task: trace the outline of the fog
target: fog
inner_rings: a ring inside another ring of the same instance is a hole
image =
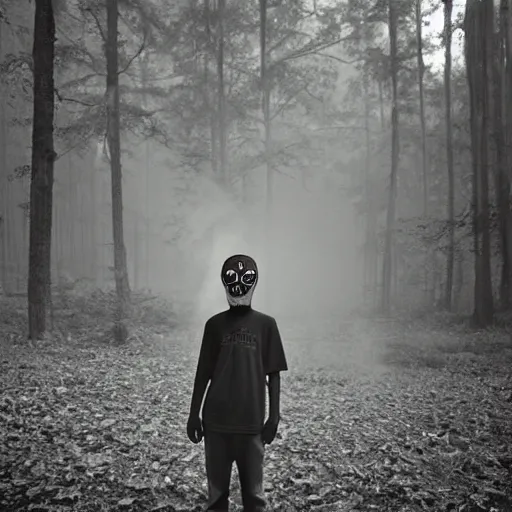
[[[244,194],[228,193],[216,183],[212,173],[185,172],[174,166],[168,152],[153,145],[146,175],[145,166],[135,155],[125,163],[125,209],[143,216],[145,211],[145,180],[149,178],[150,229],[149,278],[148,286],[152,291],[191,305],[195,318],[204,318],[226,307],[226,299],[220,279],[220,269],[225,259],[234,253],[246,253],[255,259],[261,272],[254,298],[254,307],[275,315],[305,319],[344,314],[359,303],[361,287],[361,237],[358,233],[358,219],[351,202],[341,188],[341,181],[327,171],[321,174],[304,177],[302,173],[287,169],[285,174],[276,171],[274,179],[273,211],[267,224],[265,194],[265,168],[259,168],[246,177]],[[136,258],[134,242],[129,235],[133,232],[133,215],[126,214],[126,231],[131,282],[133,286],[135,272],[142,276],[145,255],[143,248],[138,246]],[[141,268],[133,268],[134,259],[140,262]]]
[[[122,131],[122,152],[125,244],[127,252],[130,287],[135,290],[147,290],[171,299],[177,311],[189,314],[199,322],[227,306],[219,275],[222,262],[233,253],[245,253],[255,258],[260,270],[260,278],[254,297],[254,307],[279,317],[312,325],[323,318],[347,315],[361,303],[363,286],[362,264],[363,215],[356,211],[354,198],[361,196],[363,154],[361,132],[330,132],[320,136],[313,125],[343,125],[344,118],[327,119],[332,110],[347,109],[347,116],[362,116],[362,105],[341,105],[348,92],[348,81],[355,72],[354,67],[322,60],[318,70],[329,74],[329,65],[337,77],[326,90],[323,102],[309,99],[304,101],[306,113],[297,108],[287,118],[300,128],[290,128],[282,118],[272,122],[275,143],[294,142],[297,152],[275,165],[272,212],[267,217],[266,196],[266,170],[263,164],[244,170],[233,141],[228,141],[227,187],[220,187],[207,160],[193,166],[180,147],[134,136],[125,126]],[[104,139],[93,138],[82,151],[56,137],[58,157],[55,168],[52,250],[52,280],[55,285],[113,287],[113,259],[110,175],[109,163],[104,154]],[[6,167],[1,177],[4,194],[4,250],[2,257],[6,271],[5,287],[14,292],[25,292],[28,261],[28,225],[26,213],[21,207],[28,200],[29,176],[8,180],[13,170],[30,162],[29,127],[19,121],[32,116],[30,99],[19,96],[6,106],[6,120],[17,119],[4,134]],[[3,35],[3,53],[31,50],[32,13],[24,10],[11,13],[12,20],[28,29],[26,34],[13,41]],[[390,158],[379,153],[372,163],[372,171],[380,182],[375,202],[384,207],[387,200],[386,179],[389,174]],[[62,127],[77,118],[76,104],[57,102],[56,125]],[[417,163],[402,157],[412,181],[419,173]],[[74,22],[63,17],[58,28],[69,38]],[[312,149],[300,147],[300,137],[315,138]],[[166,68],[164,61],[154,63],[156,81]],[[179,127],[179,118],[167,121],[170,131]],[[101,76],[96,85],[103,92],[104,83]],[[258,135],[252,135],[254,145],[259,144]],[[131,80],[138,80],[135,68]],[[431,31],[440,24],[434,20]]]

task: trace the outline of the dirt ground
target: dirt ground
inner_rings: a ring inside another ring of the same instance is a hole
[[[443,327],[354,318],[306,326],[297,321],[280,322],[290,370],[282,377],[282,420],[277,439],[266,450],[265,479],[269,510],[284,511],[483,511],[507,512],[512,510],[512,344],[506,331],[473,332],[464,326]],[[200,328],[154,332],[149,328],[139,329],[126,347],[116,347],[102,341],[93,333],[55,337],[34,346],[14,341],[12,337],[4,334],[0,348],[0,509],[7,511],[95,511],[111,510],[198,511],[204,508],[206,492],[202,444],[195,446],[186,439],[185,428],[199,343]],[[241,510],[236,470],[232,482],[233,510]]]

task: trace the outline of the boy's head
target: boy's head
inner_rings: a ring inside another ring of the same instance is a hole
[[[221,272],[221,279],[226,291],[227,300],[230,306],[250,306],[252,297],[258,278],[258,270],[255,261],[249,256],[237,254],[230,257],[224,262]]]

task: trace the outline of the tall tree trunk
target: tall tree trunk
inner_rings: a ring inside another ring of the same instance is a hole
[[[139,238],[139,222],[138,213],[135,209],[134,213],[133,228],[133,286],[135,290],[138,290],[140,286],[140,281],[139,276],[140,272],[139,255],[139,249],[140,245]]]
[[[5,88],[4,84],[0,84],[0,243],[1,251],[0,286],[3,293],[8,293],[8,236],[7,238],[8,225],[7,221],[8,209],[7,201],[8,197],[7,160],[6,150],[7,146],[6,113]],[[3,23],[0,22],[0,60],[3,60]]]
[[[385,116],[384,109],[384,94],[383,87],[382,78],[379,77],[378,82],[379,102],[380,116],[381,130],[384,131],[386,126]]]
[[[488,182],[489,114],[490,53],[492,49],[489,45],[489,23],[492,30],[493,8],[493,0],[467,0],[465,16],[465,52],[468,82],[470,95],[470,115],[473,161],[473,212],[475,263],[474,318],[475,324],[482,327],[491,324],[493,317],[493,298],[490,265],[490,240]]]
[[[55,23],[52,4],[52,0],[35,0],[35,14],[33,54],[33,121],[30,202],[30,235],[28,289],[28,312],[29,338],[33,340],[40,339],[47,329],[46,316],[50,298],[52,209],[52,200],[55,154],[53,136],[54,112],[54,71]]]
[[[375,286],[376,279],[375,272],[377,253],[377,225],[375,208],[372,201],[371,172],[371,146],[370,123],[370,70],[367,64],[363,70],[364,119],[365,141],[364,184],[365,214],[366,212],[364,255],[364,299],[367,304],[375,305],[377,299]],[[365,19],[365,31],[364,51],[368,52],[371,43],[370,38],[371,36],[367,19]],[[367,17],[367,12],[365,12],[365,18]]]
[[[209,48],[215,46],[215,41],[212,35],[211,26],[210,0],[204,0],[204,7],[205,25],[208,42],[208,46],[204,51],[203,73],[204,85],[203,91],[204,97],[203,97],[205,112],[210,114],[210,156],[212,172],[214,176],[218,175],[219,162],[217,144],[218,146],[218,126],[216,109],[210,100],[210,94],[209,90],[210,86],[210,82],[209,61],[210,61]]]
[[[506,99],[505,97],[506,109],[505,107],[506,115],[507,167],[509,171],[512,167],[512,0],[502,0],[503,5],[502,9],[504,26],[503,31],[505,35],[505,53],[506,67],[505,72],[506,76],[505,83]]]
[[[151,211],[150,186],[151,182],[150,167],[151,158],[150,141],[146,139],[145,144],[145,212],[144,216],[145,220],[144,226],[145,234],[145,257],[144,261],[145,273],[144,271],[145,280],[144,280],[146,289],[150,290],[150,258],[151,244],[150,225]],[[144,52],[142,59],[142,81],[144,92],[143,99],[145,108],[149,110],[149,104],[147,90],[148,80],[149,52]]]
[[[365,302],[368,302],[369,295],[371,294],[372,273],[372,254],[374,234],[371,232],[372,224],[372,205],[370,191],[370,158],[371,154],[370,129],[369,122],[370,122],[369,99],[369,83],[368,70],[365,68],[363,72],[364,109],[365,115],[364,121],[365,131],[365,152],[364,175],[364,186],[365,216],[366,218],[365,227],[364,260],[364,286],[363,290]]]
[[[219,174],[220,182],[225,186],[227,183],[227,140],[226,111],[224,80],[224,20],[225,0],[218,0],[218,21],[217,40],[218,44],[217,51],[217,64],[218,86],[218,126],[219,148]]]
[[[446,132],[447,167],[448,177],[448,242],[445,297],[444,305],[447,310],[451,312],[452,306],[453,286],[455,247],[455,192],[454,175],[453,152],[452,119],[451,90],[451,79],[452,57],[451,53],[452,37],[452,13],[453,7],[452,0],[444,0],[444,32],[445,54],[444,84],[445,90],[445,110]]]
[[[494,35],[493,68],[493,96],[494,126],[493,135],[496,152],[495,184],[496,202],[498,207],[500,240],[500,245],[502,260],[502,268],[500,284],[500,306],[506,311],[510,306],[512,248],[512,218],[509,204],[510,188],[510,178],[507,171],[507,150],[506,146],[507,128],[503,113],[506,112],[506,77],[505,73],[506,25],[502,0],[500,6],[499,31]]]
[[[464,285],[464,252],[459,249],[457,252],[456,262],[456,269],[454,281],[453,304],[453,310],[458,311],[460,304],[461,292]]]
[[[423,198],[423,214],[425,218],[428,213],[428,180],[427,157],[426,121],[425,118],[424,93],[424,69],[423,52],[422,29],[422,0],[416,0],[416,27],[417,49],[418,82],[419,92],[420,121],[421,131],[422,163]]]
[[[510,199],[512,175],[512,0],[500,0],[500,53],[499,57],[500,63],[500,77],[496,83],[500,88],[501,110],[497,114],[501,115],[501,133],[503,148],[500,182],[498,185],[500,192],[501,211],[500,215],[501,221],[503,262],[500,291],[500,296],[502,307],[508,309],[512,308],[512,215]]]
[[[91,218],[90,223],[90,242],[91,246],[90,253],[91,260],[90,265],[90,277],[93,283],[97,286],[99,281],[98,276],[98,261],[97,248],[98,244],[97,235],[97,209],[98,205],[97,196],[97,189],[96,185],[97,173],[96,169],[93,164],[90,169],[91,176],[90,177],[90,190],[91,196],[89,199],[89,204],[91,209],[90,214]]]
[[[267,30],[267,0],[260,0],[260,73],[262,100],[262,110],[264,126],[264,146],[266,169],[266,187],[267,185],[266,196],[267,216],[270,217],[272,212],[273,178],[273,169],[271,161],[271,130],[270,107],[270,94],[271,86],[269,78],[269,69],[267,61],[267,48],[266,44]]]
[[[424,73],[425,69],[423,55],[422,24],[422,0],[416,0],[416,14],[415,12],[416,24],[417,56],[418,78],[419,101],[420,117],[421,139],[421,165],[422,169],[423,215],[425,219],[428,214],[428,174],[426,126],[425,112],[424,91]],[[425,254],[426,261],[424,267],[424,292],[426,297],[428,292],[429,280],[429,274],[428,269],[431,258],[431,251],[427,251]]]
[[[75,230],[76,222],[76,204],[75,179],[71,157],[72,156],[68,153],[67,163],[68,161],[68,167],[66,175],[68,190],[66,196],[66,207],[67,213],[66,217],[67,229],[67,234],[68,238],[65,245],[68,247],[68,257],[69,258],[68,269],[72,276],[76,276],[77,272],[76,263],[76,235],[75,237],[76,229]]]
[[[76,183],[78,200],[79,212],[79,223],[78,227],[79,231],[80,247],[79,251],[80,257],[80,266],[79,277],[82,278],[87,276],[88,272],[88,260],[89,254],[87,250],[88,243],[87,243],[86,220],[86,214],[85,195],[83,189],[83,176],[80,175]]]
[[[399,125],[398,102],[398,73],[397,50],[397,16],[395,0],[388,0],[389,22],[390,52],[391,82],[392,80],[392,111],[391,115],[392,129],[391,168],[390,177],[384,252],[382,278],[383,284],[382,288],[381,309],[384,314],[389,314],[391,305],[392,266],[392,253],[394,232],[398,166],[399,162]]]
[[[107,70],[107,116],[108,120],[107,137],[109,147],[112,185],[112,215],[114,250],[114,266],[117,300],[117,322],[121,322],[127,318],[130,295],[127,266],[126,250],[123,231],[123,209],[120,134],[118,55],[118,0],[107,0],[107,35],[106,48]],[[121,333],[125,334],[125,329],[116,331],[121,337],[126,338]],[[125,341],[123,338],[118,341]]]
[[[264,149],[266,172],[266,234],[267,238],[266,249],[266,255],[267,263],[271,261],[272,255],[272,226],[273,204],[273,165],[271,159],[271,124],[270,109],[271,87],[267,49],[267,0],[259,0],[260,14],[260,74],[261,104],[264,128]],[[269,273],[269,278],[267,279],[266,296],[267,307],[270,307],[272,300],[272,291],[269,285],[272,281],[272,277]],[[267,269],[270,270],[270,264]]]

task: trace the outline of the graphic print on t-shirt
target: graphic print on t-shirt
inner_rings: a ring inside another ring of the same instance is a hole
[[[221,341],[221,346],[231,345],[235,345],[254,350],[256,350],[257,344],[257,336],[250,331],[246,328],[240,328],[236,330],[231,332],[223,337]]]
[[[203,341],[204,349],[201,353],[205,361],[211,361],[211,381],[203,408],[203,421],[207,428],[213,431],[246,434],[260,434],[265,420],[266,385],[266,374],[287,370],[287,364],[280,335],[275,319],[250,308],[242,310],[234,308],[217,315],[208,321]]]

